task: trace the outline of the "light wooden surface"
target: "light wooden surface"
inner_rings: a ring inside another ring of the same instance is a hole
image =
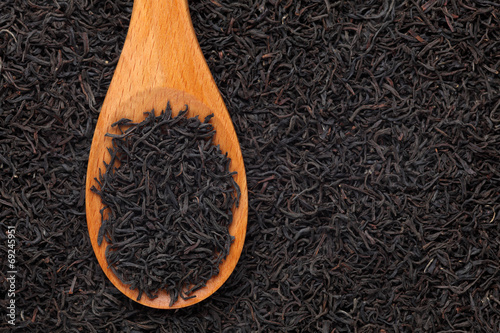
[[[144,120],[143,113],[154,108],[159,111],[166,107],[167,101],[171,103],[175,114],[188,103],[190,111],[189,116],[200,115],[200,119],[211,113],[216,114],[212,121],[217,133],[214,140],[231,159],[231,169],[237,172],[236,180],[241,190],[240,206],[234,210],[234,218],[229,230],[235,238],[227,258],[221,265],[219,275],[211,279],[206,286],[195,293],[196,297],[186,301],[180,298],[173,306],[169,307],[170,299],[166,293],[161,293],[157,299],[151,301],[145,294],[138,303],[155,308],[181,308],[200,302],[216,291],[229,277],[237,263],[241,253],[246,232],[248,205],[246,177],[241,151],[232,122],[198,44],[189,13],[187,0],[135,0],[130,26],[120,59],[102,108],[95,131],[89,158],[86,185],[86,212],[89,235],[98,261],[110,281],[123,293],[135,301],[138,293],[124,284],[109,270],[105,257],[106,240],[98,247],[97,242],[97,235],[101,222],[100,209],[103,207],[99,197],[90,191],[91,186],[96,184],[94,179],[98,176],[99,168],[104,169],[103,161],[109,162],[109,157],[105,147],[111,146],[111,139],[105,137],[105,133],[117,133],[110,125],[121,118],[128,118],[136,122]]]

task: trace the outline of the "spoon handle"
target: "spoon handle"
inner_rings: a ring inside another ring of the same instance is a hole
[[[223,110],[227,111],[198,43],[192,23],[187,0],[135,0],[129,29],[121,56],[116,70],[117,76],[113,78],[110,89],[119,89],[122,96],[133,96],[139,93],[143,93],[155,88],[172,88],[186,92],[194,96],[213,110]]]

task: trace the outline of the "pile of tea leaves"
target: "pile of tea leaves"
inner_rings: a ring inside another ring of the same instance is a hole
[[[7,253],[7,226],[16,226],[16,327],[4,321],[9,296],[0,298],[0,330],[19,332],[386,332],[499,332],[500,324],[500,3],[487,0],[342,0],[247,1],[211,0],[189,1],[193,23],[204,54],[233,120],[244,158],[249,192],[248,229],[241,259],[227,282],[211,297],[191,307],[174,311],[149,309],[126,297],[109,282],[95,258],[87,231],[84,202],[87,161],[96,120],[124,43],[133,1],[52,1],[2,0],[0,10],[0,250]],[[0,285],[7,291],[7,265],[1,260]]]
[[[133,123],[128,119],[122,119],[111,126],[118,127],[120,134],[105,134],[112,137],[112,147],[108,148],[110,160],[105,166],[105,171],[99,173],[98,188],[92,186],[91,190],[99,195],[104,206],[101,211],[102,219],[97,240],[100,247],[104,238],[107,242],[105,255],[110,269],[126,284],[132,289],[138,289],[137,301],[145,294],[152,299],[156,298],[160,290],[166,291],[171,299],[171,307],[180,297],[184,299],[194,298],[193,292],[205,286],[208,280],[219,273],[219,265],[227,257],[234,237],[229,234],[228,228],[232,221],[232,209],[238,205],[240,190],[233,177],[236,172],[230,172],[231,160],[212,142],[215,131],[210,121],[213,115],[207,116],[202,123],[197,117],[187,118],[188,106],[174,117],[170,104],[156,117],[154,111],[146,112],[146,119],[139,123]]]

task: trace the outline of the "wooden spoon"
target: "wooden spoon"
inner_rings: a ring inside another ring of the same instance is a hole
[[[187,0],[135,0],[129,29],[121,56],[101,110],[94,135],[89,158],[86,185],[86,210],[88,230],[93,248],[99,263],[109,279],[120,291],[133,300],[137,300],[138,290],[132,290],[125,284],[109,269],[105,256],[105,250],[108,244],[105,239],[98,247],[97,236],[101,223],[100,211],[103,207],[99,196],[90,190],[93,185],[97,187],[96,180],[100,169],[105,170],[103,162],[108,163],[110,159],[107,150],[111,145],[111,138],[105,137],[105,133],[118,133],[110,125],[124,117],[140,123],[145,117],[143,113],[154,109],[158,111],[164,110],[169,100],[175,115],[187,104],[189,108],[188,118],[197,115],[202,121],[208,114],[215,113],[212,123],[216,131],[214,141],[231,159],[231,170],[237,172],[235,179],[242,191],[239,206],[234,208],[233,221],[229,228],[229,233],[235,237],[228,256],[220,267],[220,273],[208,281],[206,286],[193,294],[197,297],[187,300],[181,298],[170,307],[170,298],[165,291],[161,291],[158,298],[151,300],[144,294],[138,303],[155,308],[181,308],[200,302],[216,291],[228,278],[236,266],[241,253],[246,232],[248,206],[246,177],[242,155],[236,134],[231,119],[198,44],[191,20]]]

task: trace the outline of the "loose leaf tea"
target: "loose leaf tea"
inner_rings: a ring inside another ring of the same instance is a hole
[[[170,105],[157,117],[153,111],[146,113],[146,119],[138,124],[125,118],[111,125],[118,127],[120,134],[105,134],[112,137],[112,147],[108,149],[111,159],[97,181],[100,188],[92,187],[92,191],[100,196],[104,207],[101,211],[102,223],[98,235],[98,245],[105,239],[108,243],[106,250],[106,258],[109,266],[122,282],[139,291],[138,300],[145,294],[151,298],[156,298],[159,290],[165,290],[171,297],[171,306],[180,297],[184,299],[192,298],[191,294],[205,285],[210,278],[219,273],[219,266],[228,254],[234,237],[229,234],[228,227],[232,221],[232,209],[238,202],[240,191],[230,169],[230,160],[212,141],[216,131],[210,123],[211,115],[202,122],[196,117],[186,118],[187,108],[173,118]]]
[[[5,225],[15,225],[19,242],[16,328],[0,321],[0,331],[33,332],[176,332],[280,332],[363,333],[458,332],[500,332],[500,2],[495,0],[267,0],[189,0],[191,17],[204,55],[229,110],[244,156],[249,194],[248,228],[241,257],[232,275],[217,292],[203,302],[173,312],[147,308],[126,297],[109,282],[97,262],[87,233],[84,202],[86,166],[94,127],[125,39],[133,1],[53,1],[1,0],[0,9],[0,253],[6,253]],[[0,298],[0,318],[8,303]]]

